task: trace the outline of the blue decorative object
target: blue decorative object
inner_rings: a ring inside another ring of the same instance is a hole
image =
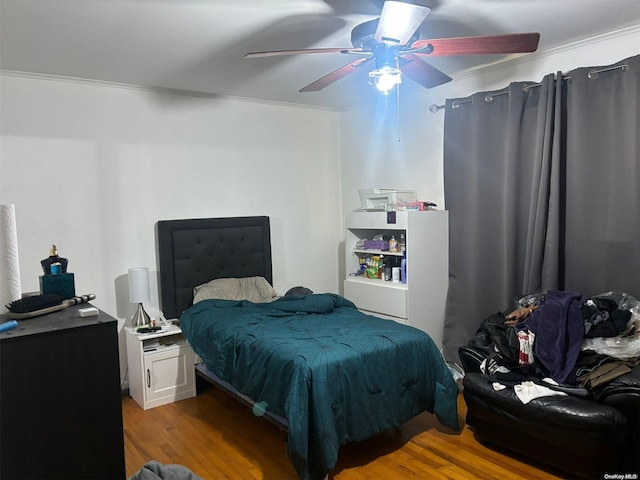
[[[61,295],[65,299],[69,299],[75,296],[75,282],[73,273],[59,273],[61,274],[44,275],[39,277],[40,281],[40,292],[42,295],[51,294]]]

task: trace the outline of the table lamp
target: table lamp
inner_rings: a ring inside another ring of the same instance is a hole
[[[143,306],[143,302],[150,300],[149,270],[145,267],[137,267],[128,269],[129,293],[129,298],[131,303],[138,303],[138,307],[136,313],[132,316],[131,321],[134,328],[150,325],[150,318]]]

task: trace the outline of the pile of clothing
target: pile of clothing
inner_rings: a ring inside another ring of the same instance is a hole
[[[524,392],[521,398],[524,402],[539,396],[569,393],[585,397],[591,391],[630,371],[633,366],[640,365],[640,302],[625,293],[611,292],[592,297],[580,293],[551,290],[546,292],[524,296],[518,302],[518,308],[507,315],[497,312],[484,319],[468,344],[487,353],[487,358],[481,364],[482,371],[496,381],[495,389],[499,389],[505,384],[513,385],[516,391]]]

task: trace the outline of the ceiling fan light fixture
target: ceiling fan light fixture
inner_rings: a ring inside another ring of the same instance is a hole
[[[402,74],[399,65],[397,49],[382,43],[375,46],[373,50],[375,61],[375,69],[369,72],[369,83],[376,86],[375,87],[385,95],[388,95],[390,90],[397,85],[401,83],[402,79]]]
[[[402,82],[402,76],[401,72],[398,68],[394,68],[390,66],[384,66],[368,73],[370,78],[369,83],[375,86],[379,91],[385,95],[388,95],[391,89]]]

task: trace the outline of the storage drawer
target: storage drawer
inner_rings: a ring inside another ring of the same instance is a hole
[[[360,309],[383,314],[402,319],[407,319],[407,289],[405,284],[399,284],[377,280],[360,278],[349,278],[344,281],[344,297],[350,300]]]

